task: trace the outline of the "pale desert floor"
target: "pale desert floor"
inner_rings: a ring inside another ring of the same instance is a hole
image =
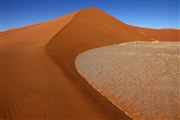
[[[126,43],[99,48],[89,50],[80,54],[76,59],[76,65],[79,72],[88,82],[104,96],[134,119],[147,120],[178,120],[180,117],[180,90],[180,42],[132,42],[130,43]]]

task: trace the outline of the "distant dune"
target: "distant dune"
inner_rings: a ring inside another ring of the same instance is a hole
[[[180,42],[176,43],[166,42],[158,42],[154,43],[146,42],[135,42],[131,43],[128,43],[117,45],[108,46],[100,48],[94,49],[84,52],[77,56],[75,63],[80,74],[96,89],[103,95],[105,96],[116,105],[134,119],[141,120],[176,120],[180,119],[180,105],[179,101],[180,87],[180,78]]]
[[[116,119],[129,120],[130,118],[126,115],[88,84],[77,71],[74,62],[77,55],[87,50],[107,45],[118,44],[123,42],[134,41],[179,41],[180,39],[179,35],[180,30],[174,30],[170,29],[166,30],[160,30],[141,28],[128,25],[97,9],[88,9],[86,10],[78,11],[64,17],[54,20],[26,27],[10,30],[5,32],[1,32],[1,66],[0,99],[0,118],[7,119],[82,119],[80,120],[89,119],[95,119],[112,120]]]

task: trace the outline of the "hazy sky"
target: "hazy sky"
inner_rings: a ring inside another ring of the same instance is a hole
[[[75,11],[88,8],[98,8],[108,13],[122,21],[128,24],[144,27],[153,28],[176,28],[180,29],[180,22],[179,24],[180,18],[180,0],[1,0],[1,30],[6,30],[34,24],[41,22],[50,20],[58,18]]]

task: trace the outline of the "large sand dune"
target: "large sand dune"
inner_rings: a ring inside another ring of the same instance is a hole
[[[151,41],[157,39],[160,41],[166,40],[167,41],[179,41],[179,30],[167,30],[165,34],[158,34],[159,37],[153,36],[155,31],[164,31],[162,30],[152,30],[130,26],[121,22],[105,13],[97,9],[89,9],[76,12],[67,16],[54,20],[26,27],[11,30],[1,33],[1,60],[0,105],[0,118],[9,119],[21,118],[23,119],[27,118],[38,119],[42,118],[51,119],[108,119],[118,119],[126,120],[131,119],[116,107],[112,105],[109,101],[98,93],[79,75],[75,67],[74,62],[75,59],[78,54],[86,50],[107,45],[128,41],[143,40],[147,37],[141,31],[148,35],[147,40]],[[151,38],[151,33],[153,34]]]

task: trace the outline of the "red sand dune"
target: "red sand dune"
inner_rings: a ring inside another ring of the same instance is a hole
[[[143,40],[150,41],[154,40],[165,41],[180,41],[179,30],[159,30],[140,28],[128,25],[123,23],[103,12],[97,9],[88,9],[86,10],[79,11],[59,19],[34,25],[27,27],[7,31],[1,33],[1,80],[0,105],[1,106],[0,113],[0,118],[9,119],[22,118],[28,118],[37,119],[41,118],[52,119],[96,119],[109,119],[113,120],[116,119],[129,120],[130,118],[98,93],[80,76],[76,70],[74,63],[75,57],[80,53],[86,50],[107,45],[129,41]],[[45,53],[45,47],[47,52],[48,54]]]

